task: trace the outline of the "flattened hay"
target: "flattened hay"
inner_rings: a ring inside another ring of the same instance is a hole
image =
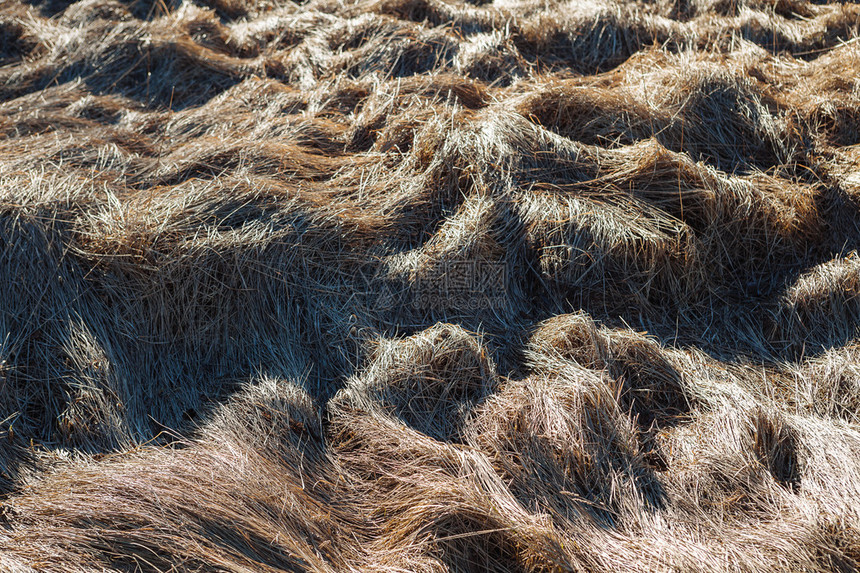
[[[586,2],[515,0],[10,0],[0,1],[0,572],[230,571],[409,572],[760,572],[853,571],[860,568],[860,83],[860,10],[856,3],[797,0],[597,0]]]

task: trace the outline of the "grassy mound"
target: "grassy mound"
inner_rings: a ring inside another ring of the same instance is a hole
[[[0,7],[0,569],[12,571],[853,571],[860,565],[860,97],[857,4],[796,0],[600,0],[584,3],[495,0],[307,0],[6,0]]]

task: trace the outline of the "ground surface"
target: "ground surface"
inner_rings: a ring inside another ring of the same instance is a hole
[[[168,0],[3,0],[0,11],[0,569],[15,571],[854,571],[860,564],[860,225],[860,6],[817,3],[798,0],[557,1],[336,0],[215,0],[181,4]]]

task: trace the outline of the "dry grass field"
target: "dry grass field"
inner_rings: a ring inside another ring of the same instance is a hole
[[[860,4],[793,0],[323,0],[0,0],[0,571],[435,572],[523,571],[846,572],[860,569],[860,42]]]

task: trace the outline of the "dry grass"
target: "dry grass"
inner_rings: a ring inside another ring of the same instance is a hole
[[[285,2],[274,0],[7,0],[0,10],[0,570],[17,571],[853,571],[860,567],[860,101],[858,5],[797,0],[598,0],[590,2],[383,0]]]

